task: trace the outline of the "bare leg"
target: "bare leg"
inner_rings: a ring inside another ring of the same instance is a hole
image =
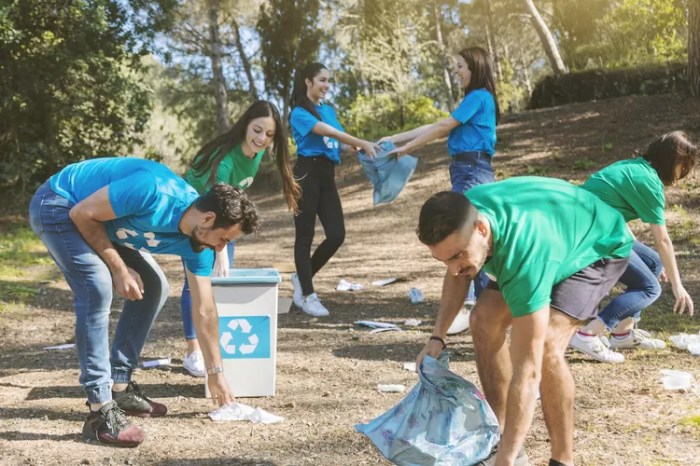
[[[478,373],[487,401],[495,413],[502,430],[505,423],[505,419],[507,395],[513,371],[505,332],[511,323],[511,316],[510,311],[500,291],[486,289],[479,297],[470,317],[470,326],[473,337]]]
[[[541,401],[545,422],[551,441],[551,454],[552,458],[564,464],[573,465],[573,407],[575,391],[574,381],[565,359],[565,351],[571,338],[581,322],[552,307],[551,311],[543,358],[541,388]]]

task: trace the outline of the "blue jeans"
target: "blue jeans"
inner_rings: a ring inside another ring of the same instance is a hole
[[[183,330],[186,340],[193,340],[197,339],[192,317],[192,302],[191,295],[186,273],[185,273],[184,282],[180,300],[181,310],[181,316],[183,324]],[[234,251],[235,243],[231,241],[227,246],[227,250],[229,261],[229,268],[233,268],[234,264]],[[184,261],[183,263],[183,271],[184,269]]]
[[[619,281],[628,287],[626,291],[614,299],[598,314],[598,318],[604,323],[609,330],[614,329],[620,321],[630,317],[636,320],[640,320],[641,312],[658,299],[661,293],[661,287],[658,279],[663,269],[659,254],[653,249],[639,241],[635,241],[629,260],[629,264]]]
[[[477,185],[494,182],[494,174],[489,157],[483,153],[468,153],[472,155],[464,157],[459,153],[453,158],[449,168],[450,176],[452,187],[452,191],[457,192],[464,193]],[[467,301],[475,301],[488,284],[489,280],[485,273],[481,271],[470,285],[467,298]]]
[[[138,365],[141,351],[156,318],[167,298],[169,290],[165,275],[151,256],[116,244],[114,246],[126,264],[140,275],[144,285],[143,299],[138,301],[125,301],[116,329],[110,354],[108,329],[113,286],[110,271],[100,257],[83,238],[68,215],[73,203],[54,192],[47,182],[38,189],[31,201],[29,210],[31,227],[45,245],[54,261],[63,273],[73,293],[76,321],[75,338],[80,366],[80,384],[84,387],[89,403],[104,403],[111,400],[111,383],[129,383],[133,371]]]

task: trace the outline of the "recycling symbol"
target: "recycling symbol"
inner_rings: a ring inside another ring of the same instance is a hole
[[[238,185],[240,188],[245,190],[246,189],[252,185],[254,178],[252,177],[247,177],[239,182]]]
[[[117,239],[121,242],[121,244],[131,249],[147,253],[151,251],[149,248],[157,248],[161,241],[157,239],[155,233],[151,232],[144,232],[143,235],[144,241],[136,230],[120,227],[116,232]]]
[[[338,141],[327,136],[323,137],[324,144],[325,144],[327,148],[332,149],[336,149],[340,146],[339,145]]]
[[[227,326],[228,330],[221,331],[220,342],[221,347],[227,354],[232,355],[239,353],[245,355],[253,353],[257,347],[259,342],[259,338],[255,333],[251,333],[252,327],[248,320],[240,318],[241,319],[233,319],[229,321]],[[244,336],[244,341],[237,346],[234,341],[234,334],[241,332]]]

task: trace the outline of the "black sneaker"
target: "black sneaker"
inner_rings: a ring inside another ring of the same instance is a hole
[[[130,423],[122,410],[118,407],[117,403],[112,400],[99,409],[98,411],[90,412],[83,426],[83,437],[88,442],[94,441],[120,447],[127,447],[132,448],[137,446],[142,443],[145,438],[145,433],[137,426]]]
[[[128,385],[125,391],[119,392],[112,391],[112,395],[113,399],[126,414],[139,417],[157,417],[164,416],[167,412],[167,407],[160,403],[155,402],[146,397],[136,383],[132,381]]]

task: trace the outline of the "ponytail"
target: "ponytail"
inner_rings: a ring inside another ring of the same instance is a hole
[[[321,117],[314,105],[308,97],[307,90],[306,79],[313,80],[314,77],[318,75],[320,71],[327,68],[322,63],[310,63],[301,70],[297,70],[294,80],[292,94],[290,100],[290,108],[301,107],[306,110],[319,120],[321,120]]]

